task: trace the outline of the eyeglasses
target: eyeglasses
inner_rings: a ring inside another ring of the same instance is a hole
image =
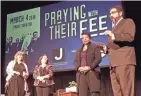
[[[116,13],[120,11],[114,11],[110,13],[111,14],[109,15],[114,14]]]

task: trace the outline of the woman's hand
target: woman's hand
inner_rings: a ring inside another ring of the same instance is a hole
[[[39,76],[36,78],[40,81],[43,81],[44,79],[44,77],[43,76]]]
[[[45,83],[45,80],[42,80],[42,83]]]
[[[26,79],[27,78],[29,74],[28,73],[24,71],[23,73],[23,77]]]
[[[20,72],[16,71],[14,71],[15,74],[20,75]]]
[[[48,75],[43,76],[44,78],[49,79],[50,77],[49,73]]]

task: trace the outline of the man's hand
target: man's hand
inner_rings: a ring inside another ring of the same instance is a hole
[[[101,45],[101,46],[103,50],[105,55],[107,53],[107,49],[108,50],[106,45]]]
[[[85,71],[84,70],[84,67],[80,67],[77,69],[81,72]]]
[[[111,30],[107,30],[103,33],[105,33],[105,35],[107,35],[111,37],[114,35]]]
[[[90,69],[90,67],[89,66],[85,66],[84,69],[85,71],[89,71]]]
[[[91,68],[89,66],[85,66],[84,69],[83,73],[84,71],[84,73],[88,72]]]
[[[79,69],[78,69],[80,72],[85,74],[87,72],[91,69],[89,66],[84,66],[86,67],[79,67]]]

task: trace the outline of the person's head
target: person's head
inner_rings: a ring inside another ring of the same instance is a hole
[[[25,53],[23,51],[19,51],[15,54],[14,59],[16,62],[22,61],[20,62],[24,62]]]
[[[20,40],[20,42],[23,42],[24,38],[23,36]]]
[[[19,43],[19,38],[17,38],[16,41],[16,43]]]
[[[114,7],[110,8],[110,18],[113,23],[117,22],[119,19],[124,17],[124,13],[122,7],[120,6],[112,6]]]
[[[38,61],[38,65],[45,64],[49,64],[48,56],[46,54],[42,54],[44,55],[41,55]]]
[[[9,42],[12,43],[13,41],[13,37],[9,37]]]
[[[85,32],[84,32],[81,34],[82,42],[85,46],[86,45],[90,43],[90,41],[91,37],[89,33]]]
[[[38,38],[38,32],[36,31],[34,32],[33,33],[33,38]]]

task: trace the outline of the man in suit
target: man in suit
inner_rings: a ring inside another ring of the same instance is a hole
[[[37,50],[38,44],[38,39],[39,41],[38,32],[36,30],[34,33],[33,31],[33,36],[30,44],[28,48],[28,50],[32,53],[37,51],[36,48]]]
[[[108,35],[108,43],[107,47],[104,46],[105,51],[107,49],[108,49],[107,51],[109,55],[110,71],[110,75],[112,87],[114,95],[115,96],[134,96],[134,87],[135,71],[136,59],[135,52],[133,44],[135,32],[135,25],[133,20],[129,18],[125,19],[123,19],[123,9],[119,6],[115,6],[110,9],[110,18],[112,22],[113,26],[112,30],[107,30],[105,31],[105,35]]]
[[[74,62],[76,69],[77,73],[76,74],[77,84],[77,88],[78,96],[88,96],[88,92],[92,93],[91,94],[91,96],[99,96],[100,94],[100,69],[99,65],[101,61],[102,57],[101,58],[100,47],[97,45],[92,45],[90,41],[91,37],[90,38],[90,34],[89,34],[85,32],[86,33],[82,33],[82,42],[83,44],[80,49],[78,49],[76,53]]]

